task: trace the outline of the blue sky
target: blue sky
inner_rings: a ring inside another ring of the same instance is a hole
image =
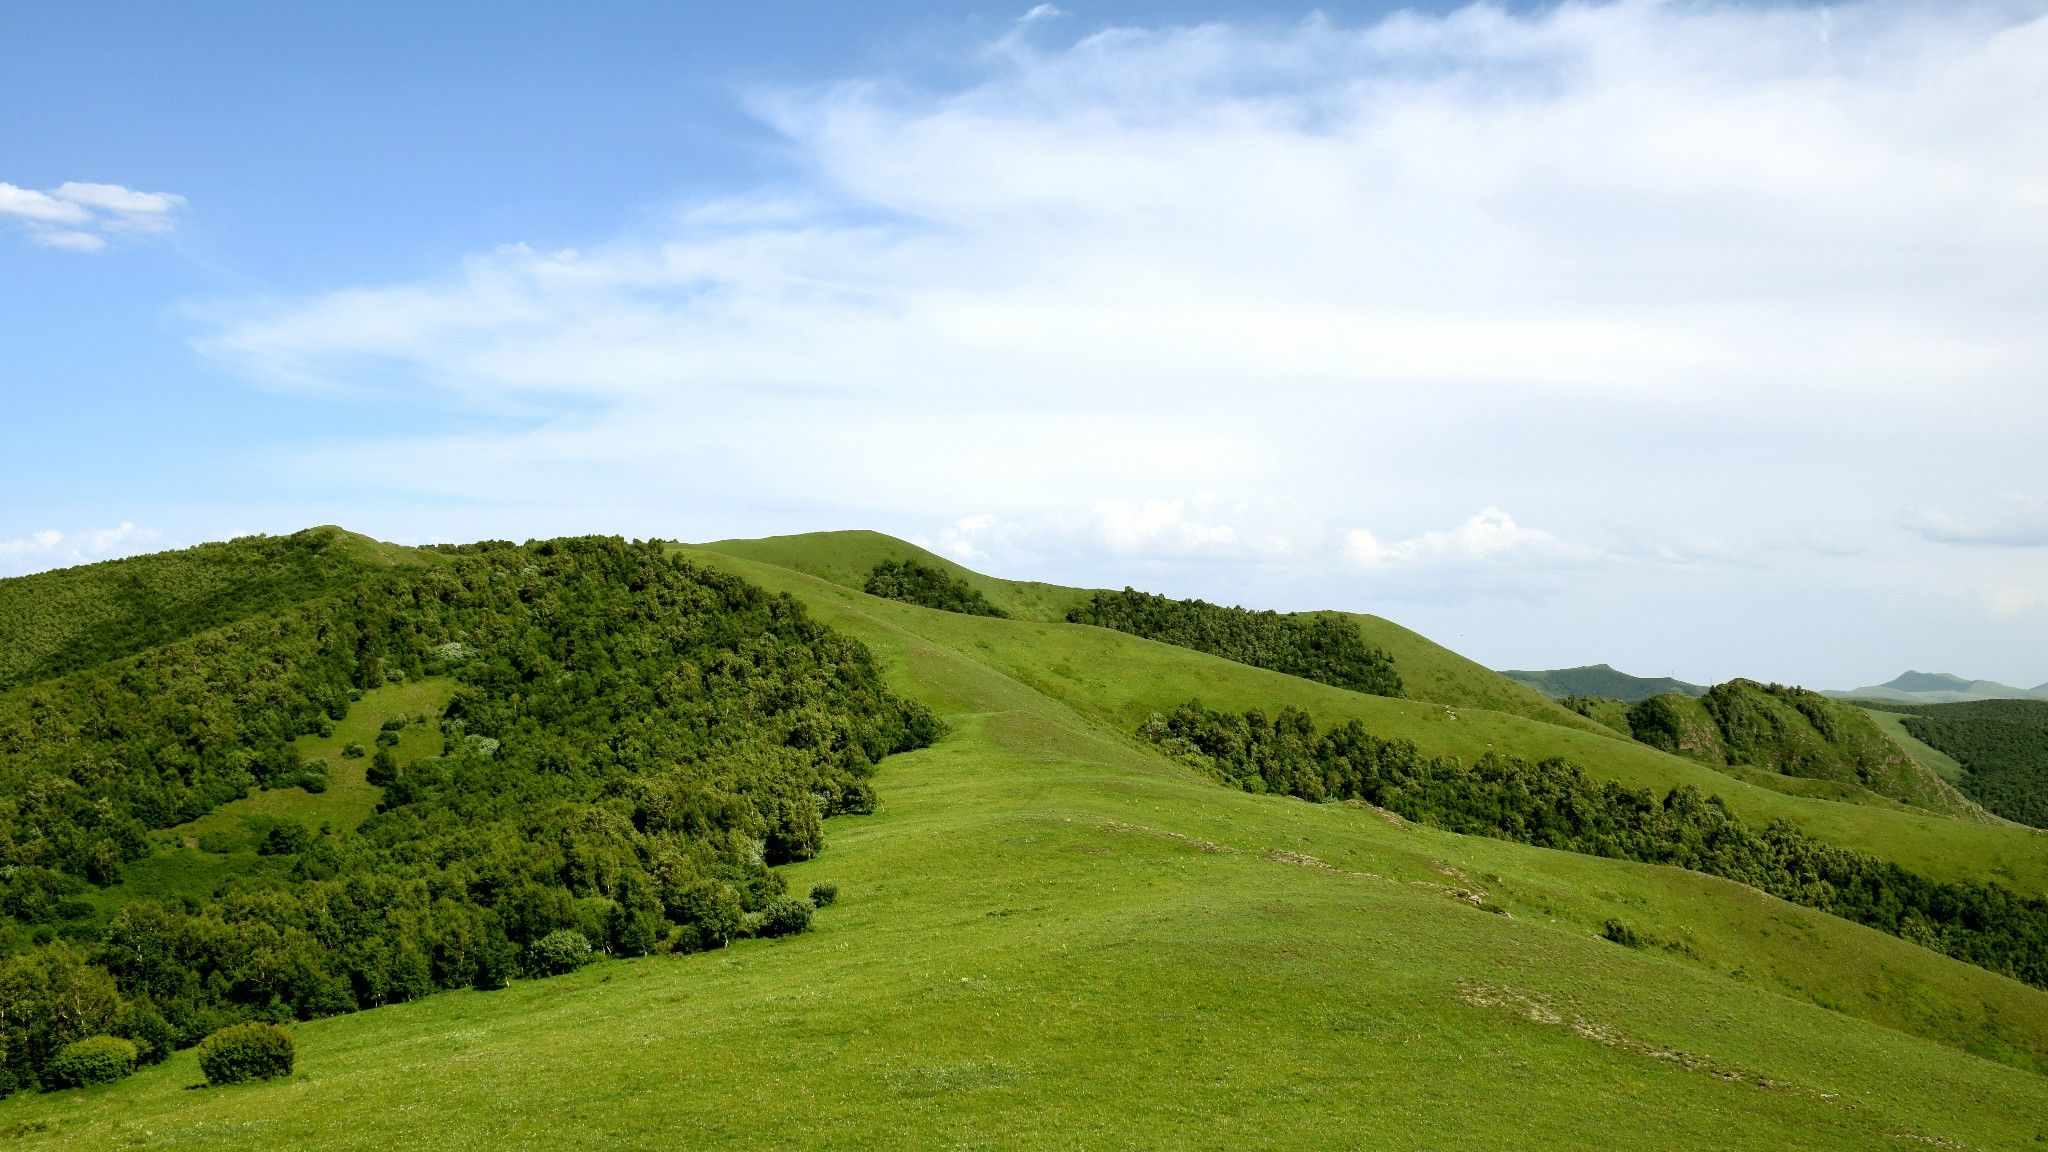
[[[2033,684],[2048,678],[2048,181],[2048,25],[2042,4],[1782,6],[1638,3],[1530,8],[1240,5],[539,6],[7,5],[0,14],[0,574],[323,521],[406,542],[602,531],[692,539],[866,525],[916,539],[998,574],[1159,590],[1271,606],[1381,611],[1497,666],[1616,665],[1704,680],[1743,674],[1846,688],[1917,666]]]

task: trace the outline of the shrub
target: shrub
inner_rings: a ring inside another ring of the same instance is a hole
[[[207,1036],[198,1047],[199,1065],[209,1084],[218,1086],[256,1079],[266,1080],[291,1074],[294,1064],[294,1044],[289,1034],[274,1025],[259,1022],[236,1025],[221,1029]]]
[[[404,714],[399,714],[386,719],[380,726],[380,731],[389,732],[394,732],[403,728],[410,722]]]
[[[530,969],[541,975],[559,975],[575,970],[592,959],[592,948],[585,934],[573,929],[558,929],[535,941],[529,948],[528,960]]]
[[[828,883],[820,883],[813,886],[810,891],[810,899],[813,906],[819,908],[828,906],[836,902],[838,891],[836,884]]]
[[[756,931],[757,935],[765,937],[776,937],[801,933],[810,928],[813,910],[812,905],[804,901],[791,898],[781,898],[770,902],[763,910]]]
[[[258,844],[257,850],[260,855],[290,855],[304,851],[312,842],[312,833],[304,824],[294,819],[287,818],[279,821],[269,829]]]
[[[138,1046],[129,1040],[109,1035],[96,1035],[67,1044],[44,1068],[43,1079],[46,1090],[80,1087],[110,1082],[132,1074],[138,1063]]]
[[[311,793],[322,793],[327,790],[329,779],[329,766],[324,759],[317,758],[304,761],[300,767],[293,775],[278,782],[280,787],[297,786]]]
[[[400,741],[397,731],[387,729],[379,732],[375,739],[375,744],[380,747],[387,748],[396,747]]]
[[[395,756],[389,748],[380,747],[366,770],[366,782],[375,786],[389,786],[398,779],[398,764]]]
[[[177,1046],[177,1034],[160,1012],[146,999],[130,1001],[122,1012],[115,1026],[115,1033],[134,1042],[137,1052],[137,1062],[141,1065],[150,1065],[163,1061]]]
[[[363,758],[366,754],[364,747],[359,743],[351,742],[343,748],[341,755],[345,758]]]
[[[1610,918],[1604,923],[1602,931],[1603,937],[1613,942],[1632,948],[1642,947],[1644,941],[1639,934],[1617,919]]]

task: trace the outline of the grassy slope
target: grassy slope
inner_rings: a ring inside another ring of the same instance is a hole
[[[1995,879],[2031,893],[2048,892],[2048,834],[2011,826],[1971,824],[1929,815],[1864,792],[1854,804],[1822,798],[1861,792],[1832,782],[1799,780],[1762,772],[1738,776],[1658,751],[1595,726],[1591,731],[1563,728],[1514,714],[1361,695],[1103,629],[1074,625],[970,617],[881,601],[776,567],[699,552],[706,559],[765,586],[794,593],[824,615],[872,641],[866,621],[883,620],[971,658],[1096,720],[1117,735],[1133,732],[1146,717],[1196,697],[1214,707],[1236,709],[1294,704],[1326,721],[1356,717],[1380,736],[1408,738],[1427,752],[1474,758],[1495,746],[1529,757],[1563,756],[1578,762],[1596,775],[1662,791],[1685,782],[1723,796],[1737,812],[1758,823],[1784,818],[1825,839],[1881,855],[1941,878]],[[1771,789],[1744,782],[1768,777]]]
[[[795,885],[835,880],[843,895],[811,935],[691,957],[612,963],[494,994],[460,993],[298,1027],[302,1070],[288,1082],[198,1092],[191,1053],[115,1086],[0,1103],[0,1128],[32,1148],[666,1148],[717,1145],[793,1146],[1583,1148],[2026,1147],[2048,1127],[2048,1078],[1963,1052],[2039,1061],[2048,1032],[2048,996],[1868,931],[1699,876],[1403,827],[1365,810],[1229,792],[1141,751],[1120,735],[1131,702],[1069,708],[1077,681],[1170,675],[1176,661],[1233,692],[1276,689],[1285,678],[1232,682],[1239,666],[1109,634],[1110,647],[1021,651],[1072,629],[994,621],[961,633],[944,614],[859,597],[786,572],[777,581],[874,646],[897,686],[948,712],[954,730],[938,747],[886,762],[877,816],[832,821],[825,855],[788,871]],[[1693,948],[1694,956],[1620,948],[1592,934],[1607,915]],[[1504,917],[1453,898],[1448,887],[1485,889]],[[1525,721],[1464,713],[1444,731]]]
[[[1057,623],[1092,594],[1092,590],[988,577],[905,541],[870,531],[844,531],[711,543],[700,548],[808,574],[841,587],[858,590],[875,564],[885,559],[914,559],[947,571],[971,585],[1017,620]],[[1358,624],[1368,640],[1392,655],[1409,697],[1464,707],[1483,707],[1589,731],[1606,729],[1562,707],[1541,694],[1461,656],[1408,629],[1375,615],[1344,613]]]
[[[1872,722],[1904,751],[1929,770],[1951,785],[1959,785],[1965,772],[1961,765],[1951,756],[1920,741],[1905,729],[1901,714],[1872,708],[1860,709]]]
[[[365,780],[368,758],[342,758],[340,751],[353,742],[373,754],[380,724],[392,715],[438,715],[454,691],[453,679],[433,678],[370,690],[356,703],[330,736],[301,736],[296,743],[304,757],[325,759],[329,767],[329,789],[316,795],[297,787],[257,790],[196,820],[154,834],[155,853],[126,867],[122,884],[89,893],[101,923],[108,922],[124,903],[137,898],[162,900],[204,895],[231,877],[257,875],[288,867],[287,861],[258,856],[251,820],[296,819],[317,832],[324,824],[339,832],[352,829],[373,814],[383,791]],[[442,751],[438,728],[413,724],[402,730],[395,754],[402,765]]]

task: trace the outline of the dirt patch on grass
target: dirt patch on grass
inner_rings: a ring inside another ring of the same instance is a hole
[[[1459,985],[1459,1000],[1471,1006],[1507,1011],[1538,1024],[1565,1028],[1575,1035],[1608,1048],[1679,1067],[1689,1071],[1759,1088],[1808,1096],[1823,1100],[1837,1100],[1839,1094],[1814,1092],[1787,1081],[1780,1080],[1705,1056],[1662,1046],[1621,1034],[1576,1012],[1567,1004],[1558,1004],[1543,997],[1508,988],[1465,981]]]
[[[1115,832],[1141,834],[1170,840],[1208,854],[1231,854],[1234,850],[1225,846],[1172,831],[1131,824],[1114,820],[1103,820],[1103,827]]]

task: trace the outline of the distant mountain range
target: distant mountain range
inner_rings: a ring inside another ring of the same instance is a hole
[[[1829,691],[1824,694],[1837,698],[1875,700],[1903,703],[1932,704],[1994,699],[2048,699],[2048,682],[2033,688],[2021,688],[1989,680],[1970,680],[1948,673],[1928,673],[1909,671],[1884,684],[1868,686],[1848,691]]]
[[[1636,677],[1619,671],[1605,664],[1555,670],[1504,670],[1502,675],[1533,688],[1554,699],[1576,696],[1598,696],[1634,702],[1671,692],[1697,697],[1705,694],[1705,687],[1667,677],[1651,678]]]
[[[1704,694],[1707,688],[1668,677],[1646,678],[1629,675],[1604,664],[1552,670],[1505,670],[1501,674],[1555,699],[1577,696],[1606,697],[1632,703],[1671,691],[1697,697]],[[1996,699],[2027,699],[2048,700],[2048,682],[2030,689],[1988,680],[1970,680],[1952,674],[1909,671],[1888,682],[1849,690],[1825,690],[1822,694],[1834,698],[1918,704],[1946,703]]]

